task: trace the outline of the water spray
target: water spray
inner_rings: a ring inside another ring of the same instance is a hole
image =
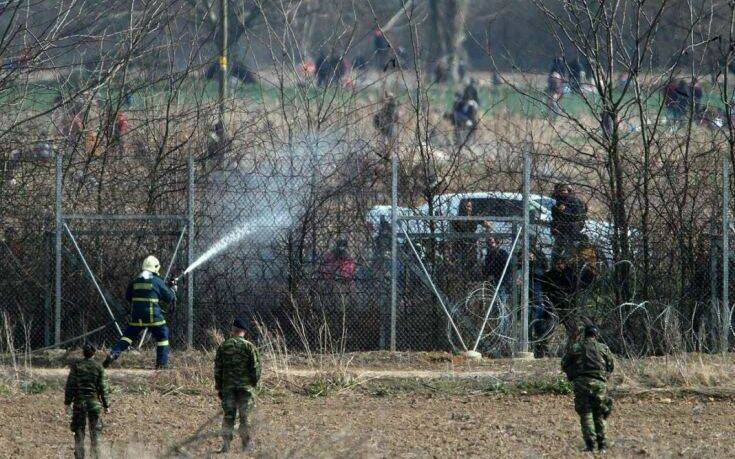
[[[248,236],[252,235],[254,230],[261,226],[273,226],[273,221],[288,222],[292,221],[285,211],[278,209],[270,209],[269,212],[262,216],[244,223],[227,234],[215,243],[186,268],[185,271],[176,277],[171,281],[172,285],[176,285],[182,278],[202,265],[214,257],[220,254],[232,246],[240,242]]]

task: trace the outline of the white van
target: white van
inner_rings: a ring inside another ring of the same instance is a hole
[[[514,192],[473,192],[447,194],[436,196],[433,200],[432,216],[458,216],[466,201],[472,202],[474,215],[492,217],[501,221],[493,222],[492,229],[493,233],[513,234],[514,222],[501,220],[507,217],[523,217],[523,194]],[[534,194],[529,194],[530,210],[531,236],[536,238],[538,243],[546,253],[550,255],[553,242],[550,229],[552,218],[551,210],[556,201],[551,197]],[[607,222],[587,219],[583,232],[596,245],[607,259],[611,259],[611,225]],[[381,220],[390,224],[390,206],[375,206],[368,212],[368,223],[372,228],[373,236],[377,236]],[[423,204],[415,210],[403,207],[398,208],[398,216],[429,216],[429,204]],[[426,221],[410,220],[406,229],[412,234],[429,234],[429,226]],[[443,233],[449,231],[450,221],[438,221],[435,225],[435,233]],[[503,246],[509,246],[511,241],[503,240]]]

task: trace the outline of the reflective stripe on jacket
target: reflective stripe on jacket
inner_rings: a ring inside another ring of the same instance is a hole
[[[162,279],[154,274],[144,270],[139,276],[135,278],[130,282],[126,291],[126,300],[131,303],[130,325],[139,326],[160,326],[166,323],[160,304],[161,302],[169,304],[175,300],[175,293],[168,287],[167,287]]]

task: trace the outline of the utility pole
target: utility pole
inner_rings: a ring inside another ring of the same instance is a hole
[[[227,0],[220,0],[220,51],[219,62],[220,68],[219,91],[219,98],[218,102],[219,110],[219,121],[223,129],[225,125],[224,119],[225,115],[225,103],[227,96],[228,64],[227,52],[228,46],[228,9]]]
[[[730,260],[729,237],[729,192],[730,194],[729,185],[730,176],[729,169],[729,155],[723,155],[722,170],[722,229],[722,290],[722,307],[721,311],[722,329],[720,337],[720,352],[727,353],[729,346],[729,337],[731,326],[729,292],[729,264]]]

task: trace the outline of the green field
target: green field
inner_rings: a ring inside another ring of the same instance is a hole
[[[533,118],[548,117],[548,111],[543,102],[543,88],[527,88],[522,90],[534,95],[527,96],[506,85],[494,86],[482,86],[478,88],[481,101],[481,110],[501,114],[524,115]],[[68,94],[74,92],[70,84],[61,85],[55,80],[40,81],[9,84],[0,90],[0,104],[12,107],[16,110],[43,111],[52,107],[56,96],[61,92]],[[230,87],[230,98],[273,107],[282,97],[287,101],[295,100],[304,89],[293,86],[285,88],[283,95],[280,88],[268,82],[253,84],[236,84]],[[193,103],[216,100],[218,96],[217,82],[192,78],[175,86],[177,103]],[[133,81],[126,86],[135,93],[130,110],[144,109],[163,102],[166,95],[171,93],[171,88],[167,83],[148,84],[142,81]],[[307,88],[304,95],[311,100],[336,97],[344,101],[369,98],[374,101],[380,97],[380,84],[352,91],[339,89]],[[462,85],[443,85],[433,84],[428,87],[430,105],[437,111],[449,110],[457,92],[462,90]],[[561,106],[571,117],[582,116],[590,111],[582,96],[573,93],[564,95]],[[723,108],[721,96],[716,88],[705,86],[705,104],[709,107]],[[99,93],[100,98],[115,101],[119,98],[119,86],[103,86]],[[651,112],[657,112],[662,102],[660,91],[654,91],[648,99],[647,104]],[[626,95],[627,101],[633,101],[632,87]],[[409,95],[405,91],[398,95],[405,99]],[[588,100],[594,100],[594,96],[588,96]],[[632,113],[638,113],[633,106]]]

